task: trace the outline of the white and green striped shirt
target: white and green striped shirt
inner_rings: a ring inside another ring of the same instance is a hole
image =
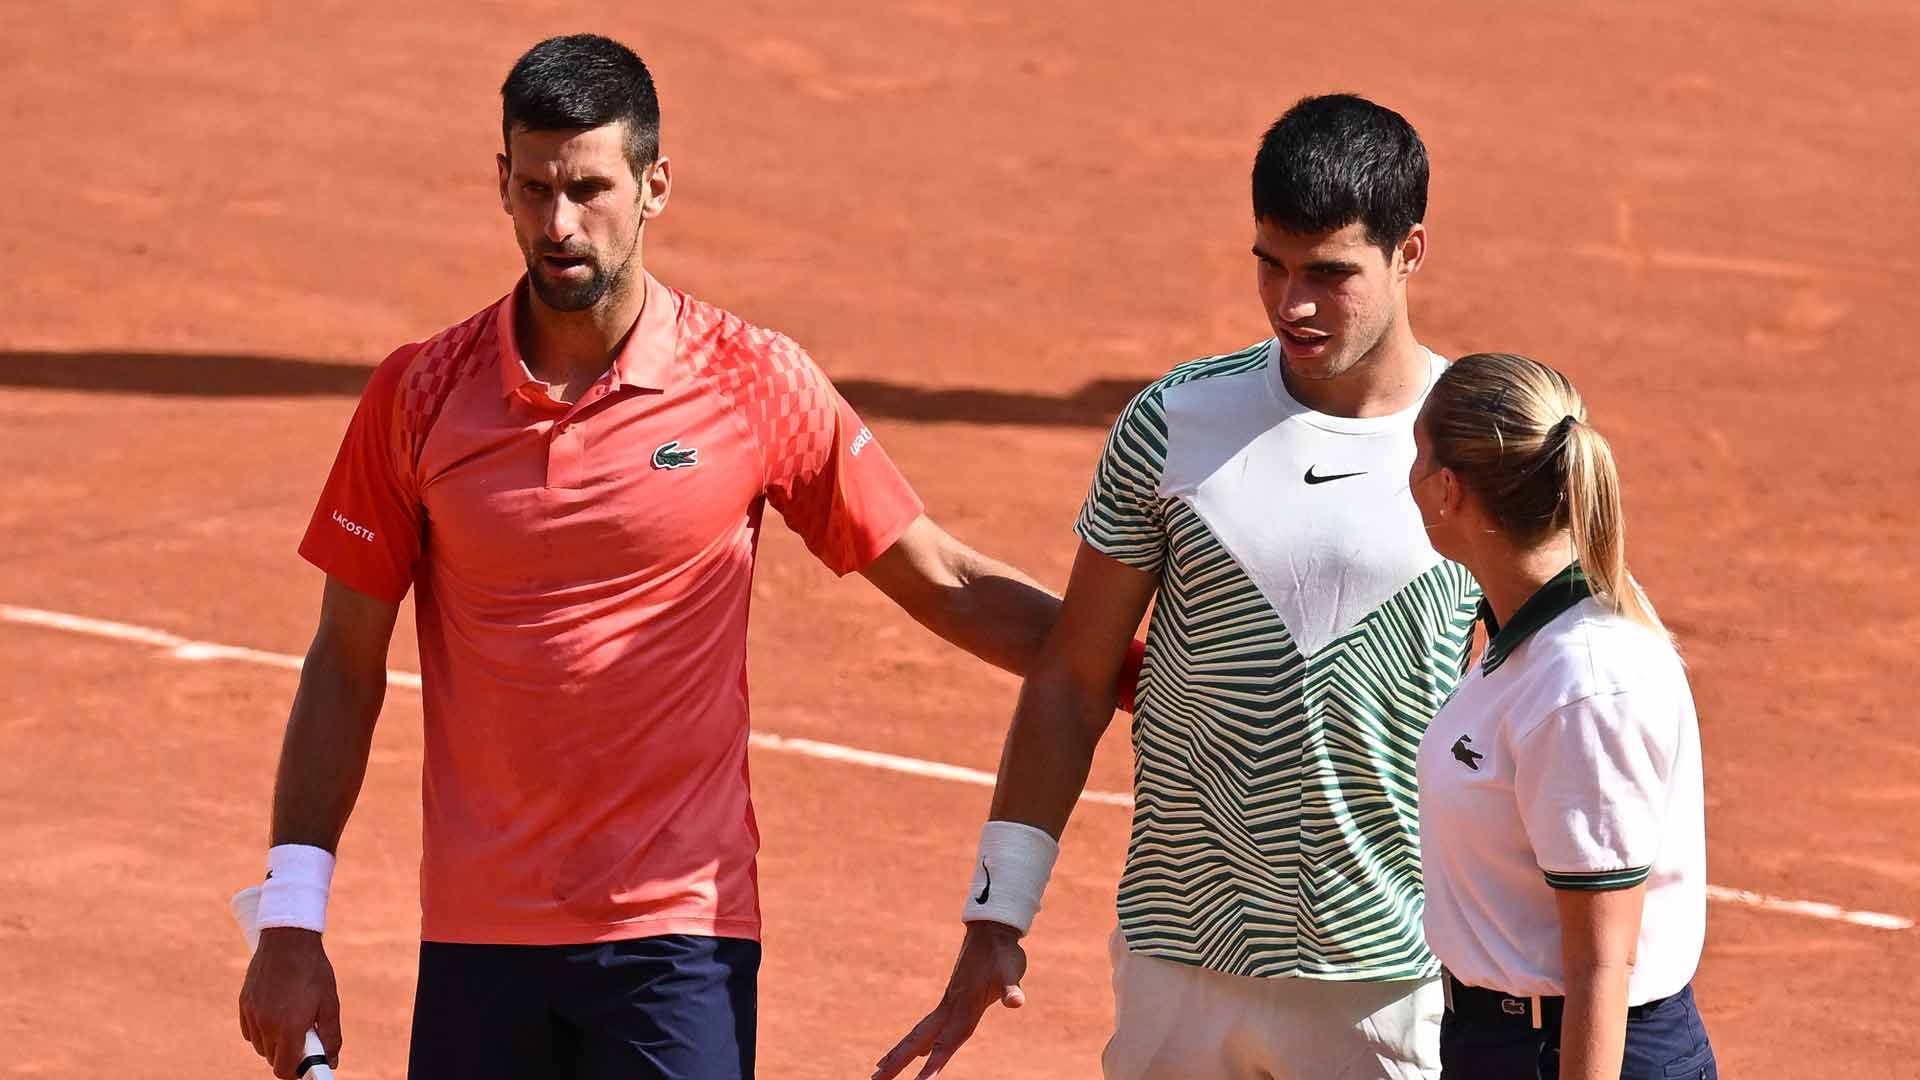
[[[1182,365],[1138,394],[1115,423],[1075,530],[1094,549],[1160,578],[1134,722],[1136,812],[1117,907],[1129,949],[1237,975],[1369,980],[1420,978],[1438,970],[1422,939],[1415,753],[1428,722],[1458,681],[1479,597],[1470,576],[1432,551],[1407,487],[1417,404],[1396,415],[1363,419],[1328,416],[1303,407],[1285,389],[1271,342]]]

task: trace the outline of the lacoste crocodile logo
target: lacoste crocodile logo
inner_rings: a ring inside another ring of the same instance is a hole
[[[1485,755],[1474,751],[1469,748],[1471,737],[1463,734],[1456,741],[1451,748],[1451,752],[1456,759],[1473,771],[1479,771],[1478,761],[1483,759]]]
[[[697,448],[680,449],[680,443],[676,440],[667,442],[656,449],[653,453],[651,463],[654,468],[669,470],[699,465]]]

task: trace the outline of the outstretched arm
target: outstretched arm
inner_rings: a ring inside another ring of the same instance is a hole
[[[1020,570],[979,553],[923,515],[916,519],[893,545],[861,571],[866,578],[918,622],[947,641],[1004,670],[1025,676],[1059,614],[1061,601]]]
[[[1097,744],[1113,715],[1113,686],[1126,660],[1133,635],[1157,586],[1157,578],[1101,554],[1083,542],[1078,553],[1060,615],[1027,675],[1004,750],[990,816],[993,821],[1038,829],[1057,842],[1084,787]],[[936,1077],[976,1028],[986,1009],[995,1001],[1018,1008],[1026,1001],[1018,984],[1027,963],[1018,941],[1025,928],[985,920],[968,922],[960,953],[941,1003],[876,1065],[875,1079],[893,1077],[920,1055],[928,1058],[919,1080]],[[1002,877],[1001,889],[1016,886]]]

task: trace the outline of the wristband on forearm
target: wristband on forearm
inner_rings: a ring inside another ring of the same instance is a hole
[[[983,825],[973,877],[962,912],[964,922],[989,921],[1011,926],[1023,935],[1030,929],[1059,850],[1058,844],[1046,831],[1017,822],[993,820]]]
[[[316,845],[281,844],[269,848],[267,878],[260,889],[257,924],[260,928],[295,927],[323,933],[335,856]]]

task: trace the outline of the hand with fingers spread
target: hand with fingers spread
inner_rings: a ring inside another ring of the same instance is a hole
[[[338,1068],[341,1043],[340,1007],[333,969],[325,953],[320,933],[298,928],[280,927],[263,929],[238,1000],[242,1034],[271,1065],[277,1078],[294,1079],[305,1056],[305,1040],[309,1028],[317,1028],[330,1067]]]
[[[1023,1007],[1026,998],[1019,984],[1028,965],[1018,929],[996,922],[969,922],[957,961],[940,1004],[878,1062],[872,1080],[886,1080],[897,1075],[917,1057],[928,1058],[915,1080],[928,1080],[941,1074],[949,1060],[971,1036],[988,1008],[996,1001],[1010,1009]]]
[[[1019,941],[1032,928],[1060,850],[1059,840],[1086,782],[1094,752],[1113,715],[1113,688],[1127,666],[1133,635],[1147,609],[1157,579],[1096,552],[1082,542],[1059,619],[1025,681],[1003,753],[988,820],[983,825],[960,915],[967,931],[941,1003],[877,1063],[873,1080],[895,1078],[918,1057],[927,1057],[915,1080],[939,1076],[994,1002],[1016,1009],[1027,1003],[1020,985],[1028,961]]]

